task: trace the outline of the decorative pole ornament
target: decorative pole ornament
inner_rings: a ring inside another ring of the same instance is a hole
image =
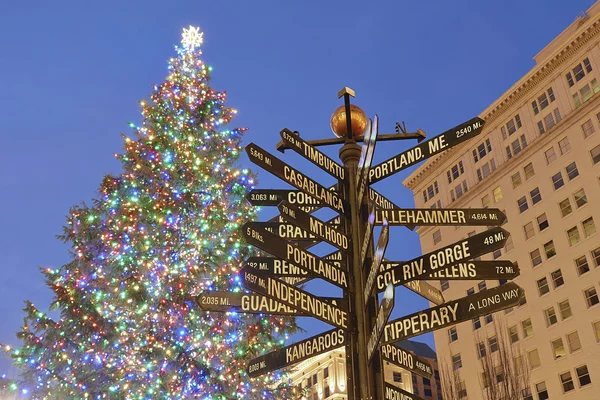
[[[195,50],[195,48],[199,48],[203,43],[203,34],[198,27],[195,27],[190,25],[188,29],[183,29],[181,44],[186,50],[191,51]]]
[[[358,106],[351,104],[350,109],[352,132],[353,137],[359,137],[363,135],[366,129],[368,120],[363,110]],[[345,107],[343,104],[334,111],[331,117],[330,123],[332,131],[337,137],[342,138],[347,136],[347,128]]]

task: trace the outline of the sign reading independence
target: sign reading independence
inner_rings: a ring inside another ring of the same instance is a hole
[[[410,338],[425,333],[443,328],[484,315],[489,314],[518,305],[524,295],[524,290],[513,282],[509,282],[504,285],[484,290],[473,295],[468,296],[403,317],[393,320],[385,326],[382,342],[389,343]]]
[[[348,278],[346,272],[310,252],[298,247],[275,235],[263,229],[256,228],[254,222],[249,222],[243,225],[243,232],[247,242],[271,254],[276,257],[289,262],[298,267],[302,268],[318,277],[344,289],[348,289]]]
[[[468,208],[466,209],[404,209],[376,210],[375,221],[375,225],[382,225],[383,220],[387,219],[388,223],[393,226],[429,226],[433,225],[438,226],[498,226],[503,224],[507,217],[498,209],[474,209]]]
[[[321,320],[342,329],[348,329],[348,312],[307,292],[287,284],[280,280],[262,272],[249,268],[245,267],[240,270],[240,276],[244,287],[255,292],[266,296],[295,309],[307,315]]]
[[[384,382],[384,400],[424,400],[424,399],[387,382]]]
[[[477,257],[503,247],[510,234],[499,226],[478,234],[467,238],[463,240],[436,250],[406,262],[400,263],[388,270],[379,273],[378,279],[383,279],[386,285],[389,282],[396,281],[395,286],[427,276],[438,271],[450,267],[459,262]]]
[[[250,161],[295,187],[303,191],[315,199],[326,204],[333,209],[346,216],[349,209],[347,202],[340,197],[338,193],[327,189],[323,186],[269,153],[253,143],[251,143],[245,147]]]
[[[380,340],[384,327],[388,320],[394,307],[394,293],[395,291],[392,285],[388,285],[379,308],[374,326],[367,344],[367,349],[368,361],[370,363]]]
[[[345,345],[345,337],[344,330],[336,328],[285,347],[275,351],[256,358],[250,361],[247,368],[247,372],[250,377],[255,377],[275,370],[284,368]]]
[[[485,121],[478,117],[472,119],[449,130],[429,140],[422,142],[418,145],[387,160],[373,167],[369,173],[369,183],[372,184],[386,178],[415,164],[425,159],[440,153],[480,134],[483,128]]]
[[[299,136],[287,129],[283,129],[280,133],[280,135],[283,140],[292,150],[301,155],[334,177],[338,178],[340,180],[345,180],[346,172],[344,167],[304,140]]]
[[[383,361],[388,362],[397,366],[403,368],[428,379],[432,377],[433,373],[433,369],[427,360],[416,355],[398,346],[391,344],[386,344],[381,346],[379,350]]]

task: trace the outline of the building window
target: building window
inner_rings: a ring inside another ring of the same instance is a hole
[[[572,374],[568,371],[560,375],[560,379],[562,384],[564,394],[565,393],[567,393],[575,389],[575,388],[571,375]]]
[[[534,349],[535,350],[530,351],[527,353],[530,366],[532,369],[541,366],[541,363],[538,350]]]
[[[521,322],[523,334],[523,337],[526,338],[532,335],[533,335],[533,328],[532,324],[531,319],[528,319]]]
[[[489,324],[493,322],[493,316],[492,314],[488,314],[484,316],[484,322],[487,324]]]
[[[597,146],[595,146],[591,151],[590,149],[590,154],[592,158],[593,164],[595,164],[600,163],[600,145]]]
[[[484,281],[482,281],[478,283],[478,290],[481,291],[486,289],[487,287],[486,282]]]
[[[512,238],[510,235],[506,241],[504,248],[505,253],[507,253],[511,251],[514,247]]]
[[[517,172],[511,176],[512,183],[513,189],[515,189],[519,186],[520,186],[522,182],[520,174],[520,172]]]
[[[515,117],[507,122],[506,125],[501,127],[501,131],[503,139],[504,140],[510,135],[511,135],[516,132],[516,130],[522,127],[521,119],[518,113]]]
[[[323,371],[324,371],[324,379],[329,377],[329,372],[328,367],[325,367]]]
[[[453,368],[455,371],[461,368],[462,366],[462,362],[460,354],[456,354],[452,356],[452,362]]]
[[[579,336],[577,331],[572,332],[566,335],[567,342],[569,349],[570,353],[576,352],[582,348]]]
[[[517,326],[516,325],[509,328],[509,335],[511,343],[515,343],[519,341]]]
[[[586,238],[596,233],[596,229],[593,217],[588,218],[582,222],[583,229],[584,231],[584,235]]]
[[[489,138],[488,138],[475,149],[473,150],[473,154],[474,162],[477,163],[478,161],[486,156],[488,152],[491,152],[492,148],[491,143]]]
[[[479,317],[472,319],[473,326],[473,330],[477,330],[481,328],[481,322]]]
[[[565,356],[566,354],[562,338],[557,338],[559,339],[556,339],[551,342],[551,346],[553,351],[554,358],[557,359]]]
[[[546,256],[547,260],[548,259],[556,255],[556,252],[554,244],[552,240],[544,244],[544,249]]]
[[[442,238],[441,237],[441,230],[439,229],[433,233],[433,244],[435,245],[441,242]]]
[[[588,73],[592,71],[592,67],[590,63],[589,58],[585,58],[582,63],[577,64],[572,70],[572,76],[570,71],[566,74],[566,78],[570,88],[571,87],[574,86],[575,83],[573,79],[573,75],[575,77],[575,81],[578,82],[583,79],[587,71]],[[585,71],[584,69],[585,66]]]
[[[600,321],[597,321],[592,323],[592,327],[594,331],[594,335],[595,337],[597,342],[600,342]]]
[[[567,231],[568,240],[571,247],[572,246],[577,245],[580,241],[580,236],[577,225],[573,227]]]
[[[396,382],[402,382],[402,374],[399,372],[393,372],[393,381]]]
[[[590,378],[588,370],[587,365],[584,365],[575,369],[578,377],[580,387],[583,387],[587,385],[591,384],[591,378]]]
[[[578,176],[579,174],[575,161],[566,167],[566,170],[569,180],[572,180]]]
[[[325,391],[324,389],[325,394],[325,398],[327,398],[331,395],[330,388],[329,386],[325,386]]]
[[[545,92],[537,98],[537,102],[535,99],[532,103],[532,107],[535,115],[537,115],[540,111],[541,110],[545,109],[551,103],[555,100],[555,96],[551,87],[547,91],[547,93]],[[539,106],[538,108],[538,104],[539,102]]]
[[[548,282],[546,277],[543,278],[538,280],[537,281],[537,285],[540,297],[550,292]]]
[[[600,301],[597,294],[595,287],[591,287],[591,288],[584,290],[584,297],[586,301],[587,307],[589,308],[599,303]]]
[[[440,280],[441,291],[443,292],[449,288],[449,280]]]
[[[498,344],[497,339],[494,335],[493,337],[488,338],[488,346],[490,350],[490,353],[494,353],[494,352],[498,351]]]
[[[575,261],[576,267],[579,276],[580,276],[590,271],[590,268],[587,259],[588,258],[584,255],[574,260]]]
[[[517,201],[520,213],[522,213],[528,210],[528,205],[527,200],[525,196],[524,196]]]
[[[535,171],[533,166],[531,162],[524,167],[525,179],[526,181],[535,176]]]
[[[489,176],[492,172],[496,170],[496,166],[495,161],[493,158],[490,161],[482,165],[482,167],[477,169],[476,171],[477,173],[478,181],[481,181]]]
[[[595,131],[595,129],[593,123],[591,119],[590,119],[581,125],[581,127],[583,132],[584,138],[586,138],[592,135]]]
[[[453,327],[448,330],[449,342],[451,343],[458,340],[458,335],[456,327]]]
[[[563,155],[570,151],[570,145],[567,137],[565,137],[558,142],[560,153],[562,155]]]
[[[534,251],[530,252],[530,257],[532,262],[532,266],[535,267],[540,264],[542,263],[542,259],[541,254],[539,249],[535,249]]]
[[[557,157],[556,153],[555,152],[554,147],[552,147],[544,152],[547,165],[549,165],[555,161],[556,161]]]
[[[521,393],[522,397],[522,400],[533,400],[532,392],[530,387],[526,387],[528,388],[522,389]],[[442,400],[440,399],[439,399],[437,400]]]
[[[574,198],[578,209],[584,205],[588,203],[587,198],[584,189],[582,189],[584,188],[580,189],[574,193]]]
[[[598,267],[600,266],[600,248],[595,248],[597,249],[592,250],[591,254],[594,261],[595,266]]]
[[[496,249],[498,250],[494,250],[492,254],[492,257],[494,260],[500,258],[502,254],[502,249]]]
[[[460,175],[464,173],[464,168],[463,163],[464,162],[460,161],[455,165],[448,171],[447,170],[448,183],[452,183],[452,181],[457,179]]]
[[[564,181],[562,177],[562,174],[559,170],[559,172],[552,176],[552,182],[555,190],[557,190],[563,186],[564,186]]]
[[[559,205],[561,212],[562,217],[564,217],[568,215],[572,212],[572,208],[570,204],[570,202],[568,198],[567,198],[560,202],[559,201]]]
[[[538,396],[538,400],[547,400],[549,397],[545,382],[541,382],[536,384],[536,391]]]
[[[477,351],[478,359],[480,359],[486,356],[486,348],[484,342],[479,342],[476,347]]]
[[[502,191],[500,186],[499,186],[493,189],[493,195],[496,203],[502,200],[503,196]]]
[[[544,213],[537,217],[537,219],[538,227],[540,232],[549,227],[549,224],[545,213]]]
[[[481,198],[482,206],[485,208],[489,207],[491,204],[490,198],[489,194],[487,194]]]
[[[549,327],[557,323],[558,321],[555,311],[553,307],[550,307],[550,308],[543,310],[547,327]]]
[[[551,276],[553,283],[553,285],[555,289],[563,285],[564,285],[564,279],[562,275],[562,273],[560,269],[557,270],[552,272],[551,271]]]
[[[572,313],[570,305],[568,299],[558,303],[559,309],[561,315],[561,319],[564,320],[572,316]]]
[[[467,295],[469,296],[474,294],[475,293],[475,289],[472,287],[473,288],[469,288],[467,291]]]

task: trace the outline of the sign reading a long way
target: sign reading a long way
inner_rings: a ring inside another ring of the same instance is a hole
[[[379,349],[383,361],[388,362],[397,366],[408,370],[414,373],[429,379],[433,376],[433,369],[427,360],[416,355],[398,346],[391,344],[384,344]]]
[[[385,284],[392,281],[395,286],[403,284],[407,282],[421,278],[450,267],[457,263],[477,257],[503,247],[510,234],[499,226],[493,228],[450,245],[441,248],[406,262],[398,263],[388,270],[380,271],[377,279],[383,279]],[[382,268],[387,267],[382,264]]]
[[[382,225],[384,219],[387,219],[388,223],[393,226],[397,225],[402,226],[429,226],[433,225],[450,226],[498,226],[503,224],[507,217],[498,209],[484,209],[468,208],[466,209],[402,209],[376,210],[375,219],[375,225]]]
[[[372,184],[388,177],[434,155],[438,154],[446,150],[480,134],[486,121],[478,117],[474,118],[424,142],[381,163],[371,168],[369,175],[369,183]]]
[[[287,284],[280,280],[272,276],[251,268],[245,267],[240,270],[241,281],[244,287],[257,293],[266,296],[297,310],[307,315],[321,320],[342,329],[348,329],[348,312],[307,292]]]
[[[326,204],[333,209],[346,216],[349,209],[347,202],[340,197],[339,194],[328,189],[264,150],[254,143],[250,143],[245,149],[251,162],[259,166],[293,186],[307,194],[318,201]]]
[[[383,334],[382,343],[389,343],[410,338],[422,334],[457,324],[484,315],[489,314],[518,305],[525,293],[515,282],[509,282],[504,285],[484,290],[473,295],[468,296],[403,317],[393,320],[386,325]]]

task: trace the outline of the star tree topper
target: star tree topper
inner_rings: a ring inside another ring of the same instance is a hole
[[[193,50],[197,47],[200,47],[203,42],[203,34],[198,27],[195,27],[190,25],[188,29],[183,28],[182,39],[181,43],[185,49],[189,50]]]

